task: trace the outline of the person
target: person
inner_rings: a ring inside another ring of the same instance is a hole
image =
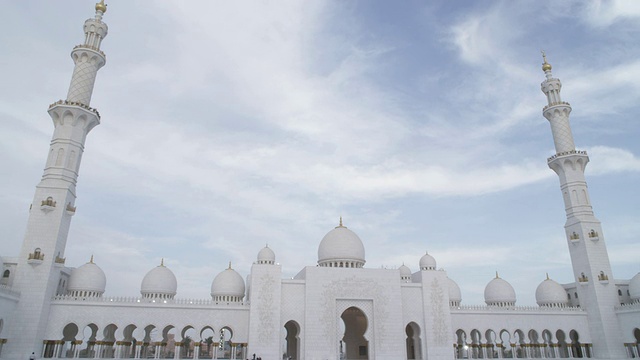
[[[29,360],[35,360],[36,358],[35,352],[32,352],[32,353],[29,358]]]

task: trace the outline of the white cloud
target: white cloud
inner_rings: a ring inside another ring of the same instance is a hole
[[[640,5],[637,1],[621,0],[613,0],[609,1],[597,0],[591,0],[585,7],[585,13],[587,22],[593,26],[602,27],[610,26],[620,21],[627,20],[633,21],[635,19],[640,17]]]
[[[587,168],[589,173],[594,175],[598,175],[622,172],[636,172],[640,171],[640,159],[631,152],[625,149],[615,148],[604,146],[595,146],[587,150],[593,163]]]

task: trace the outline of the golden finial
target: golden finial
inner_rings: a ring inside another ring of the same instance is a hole
[[[550,280],[548,273],[547,271],[546,276],[546,280]]]
[[[98,3],[96,3],[95,8],[96,11],[101,11],[102,13],[106,13],[107,9],[107,7],[103,0],[102,0]]]
[[[229,261],[229,264],[228,269],[232,269],[231,265],[231,261]]]
[[[541,50],[542,55],[543,57],[543,61],[544,61],[542,66],[542,70],[546,72],[546,71],[550,71],[552,68],[552,67],[547,61],[546,55],[544,51],[545,50]]]
[[[161,258],[161,262],[160,266],[163,267],[164,267],[164,258]]]
[[[498,271],[496,271],[496,279],[500,278],[499,277]]]
[[[94,261],[94,255],[92,254],[90,258],[89,264],[90,263],[92,263],[93,265]]]
[[[342,227],[343,227],[343,220],[341,215],[339,221],[339,226]]]

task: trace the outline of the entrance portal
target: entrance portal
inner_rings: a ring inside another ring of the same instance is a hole
[[[285,359],[297,360],[300,359],[299,354],[299,325],[294,321],[292,320],[287,322],[284,326],[286,330],[286,346]]]
[[[351,360],[360,359],[369,359],[368,355],[369,351],[368,346],[368,342],[364,335],[367,329],[368,325],[367,319],[363,311],[355,307],[350,307],[342,313],[341,318],[344,323],[344,334],[340,346],[340,353],[341,359]]]

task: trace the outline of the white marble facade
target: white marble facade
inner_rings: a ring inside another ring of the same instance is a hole
[[[576,150],[568,119],[571,107],[560,99],[561,81],[553,77],[545,57],[543,67],[547,79],[541,85],[548,101],[543,113],[550,123],[557,151],[548,164],[559,176],[567,210],[567,236],[576,282],[562,285],[546,278],[536,289],[537,306],[517,307],[515,293],[510,284],[496,275],[485,288],[485,305],[463,304],[459,286],[437,267],[435,258],[425,253],[414,273],[405,264],[397,269],[366,268],[365,248],[359,237],[341,222],[318,243],[318,264],[309,264],[292,279],[284,279],[273,248],[256,249],[257,256],[246,281],[230,266],[213,279],[210,300],[176,299],[177,279],[163,263],[148,272],[141,285],[141,296],[118,298],[104,296],[106,280],[103,270],[92,260],[78,268],[66,267],[64,255],[68,230],[75,210],[75,185],[86,134],[99,123],[99,115],[89,104],[98,70],[104,65],[105,56],[99,48],[108,31],[102,19],[107,9],[102,1],[96,5],[96,15],[85,23],[85,42],[71,52],[76,66],[67,98],[49,106],[55,129],[43,178],[36,189],[22,250],[18,257],[3,257],[0,284],[0,359],[57,358],[252,359],[369,359],[373,360],[479,358],[636,358],[640,356],[640,274],[629,280],[613,280],[600,223],[593,216],[584,178],[587,154]]]

